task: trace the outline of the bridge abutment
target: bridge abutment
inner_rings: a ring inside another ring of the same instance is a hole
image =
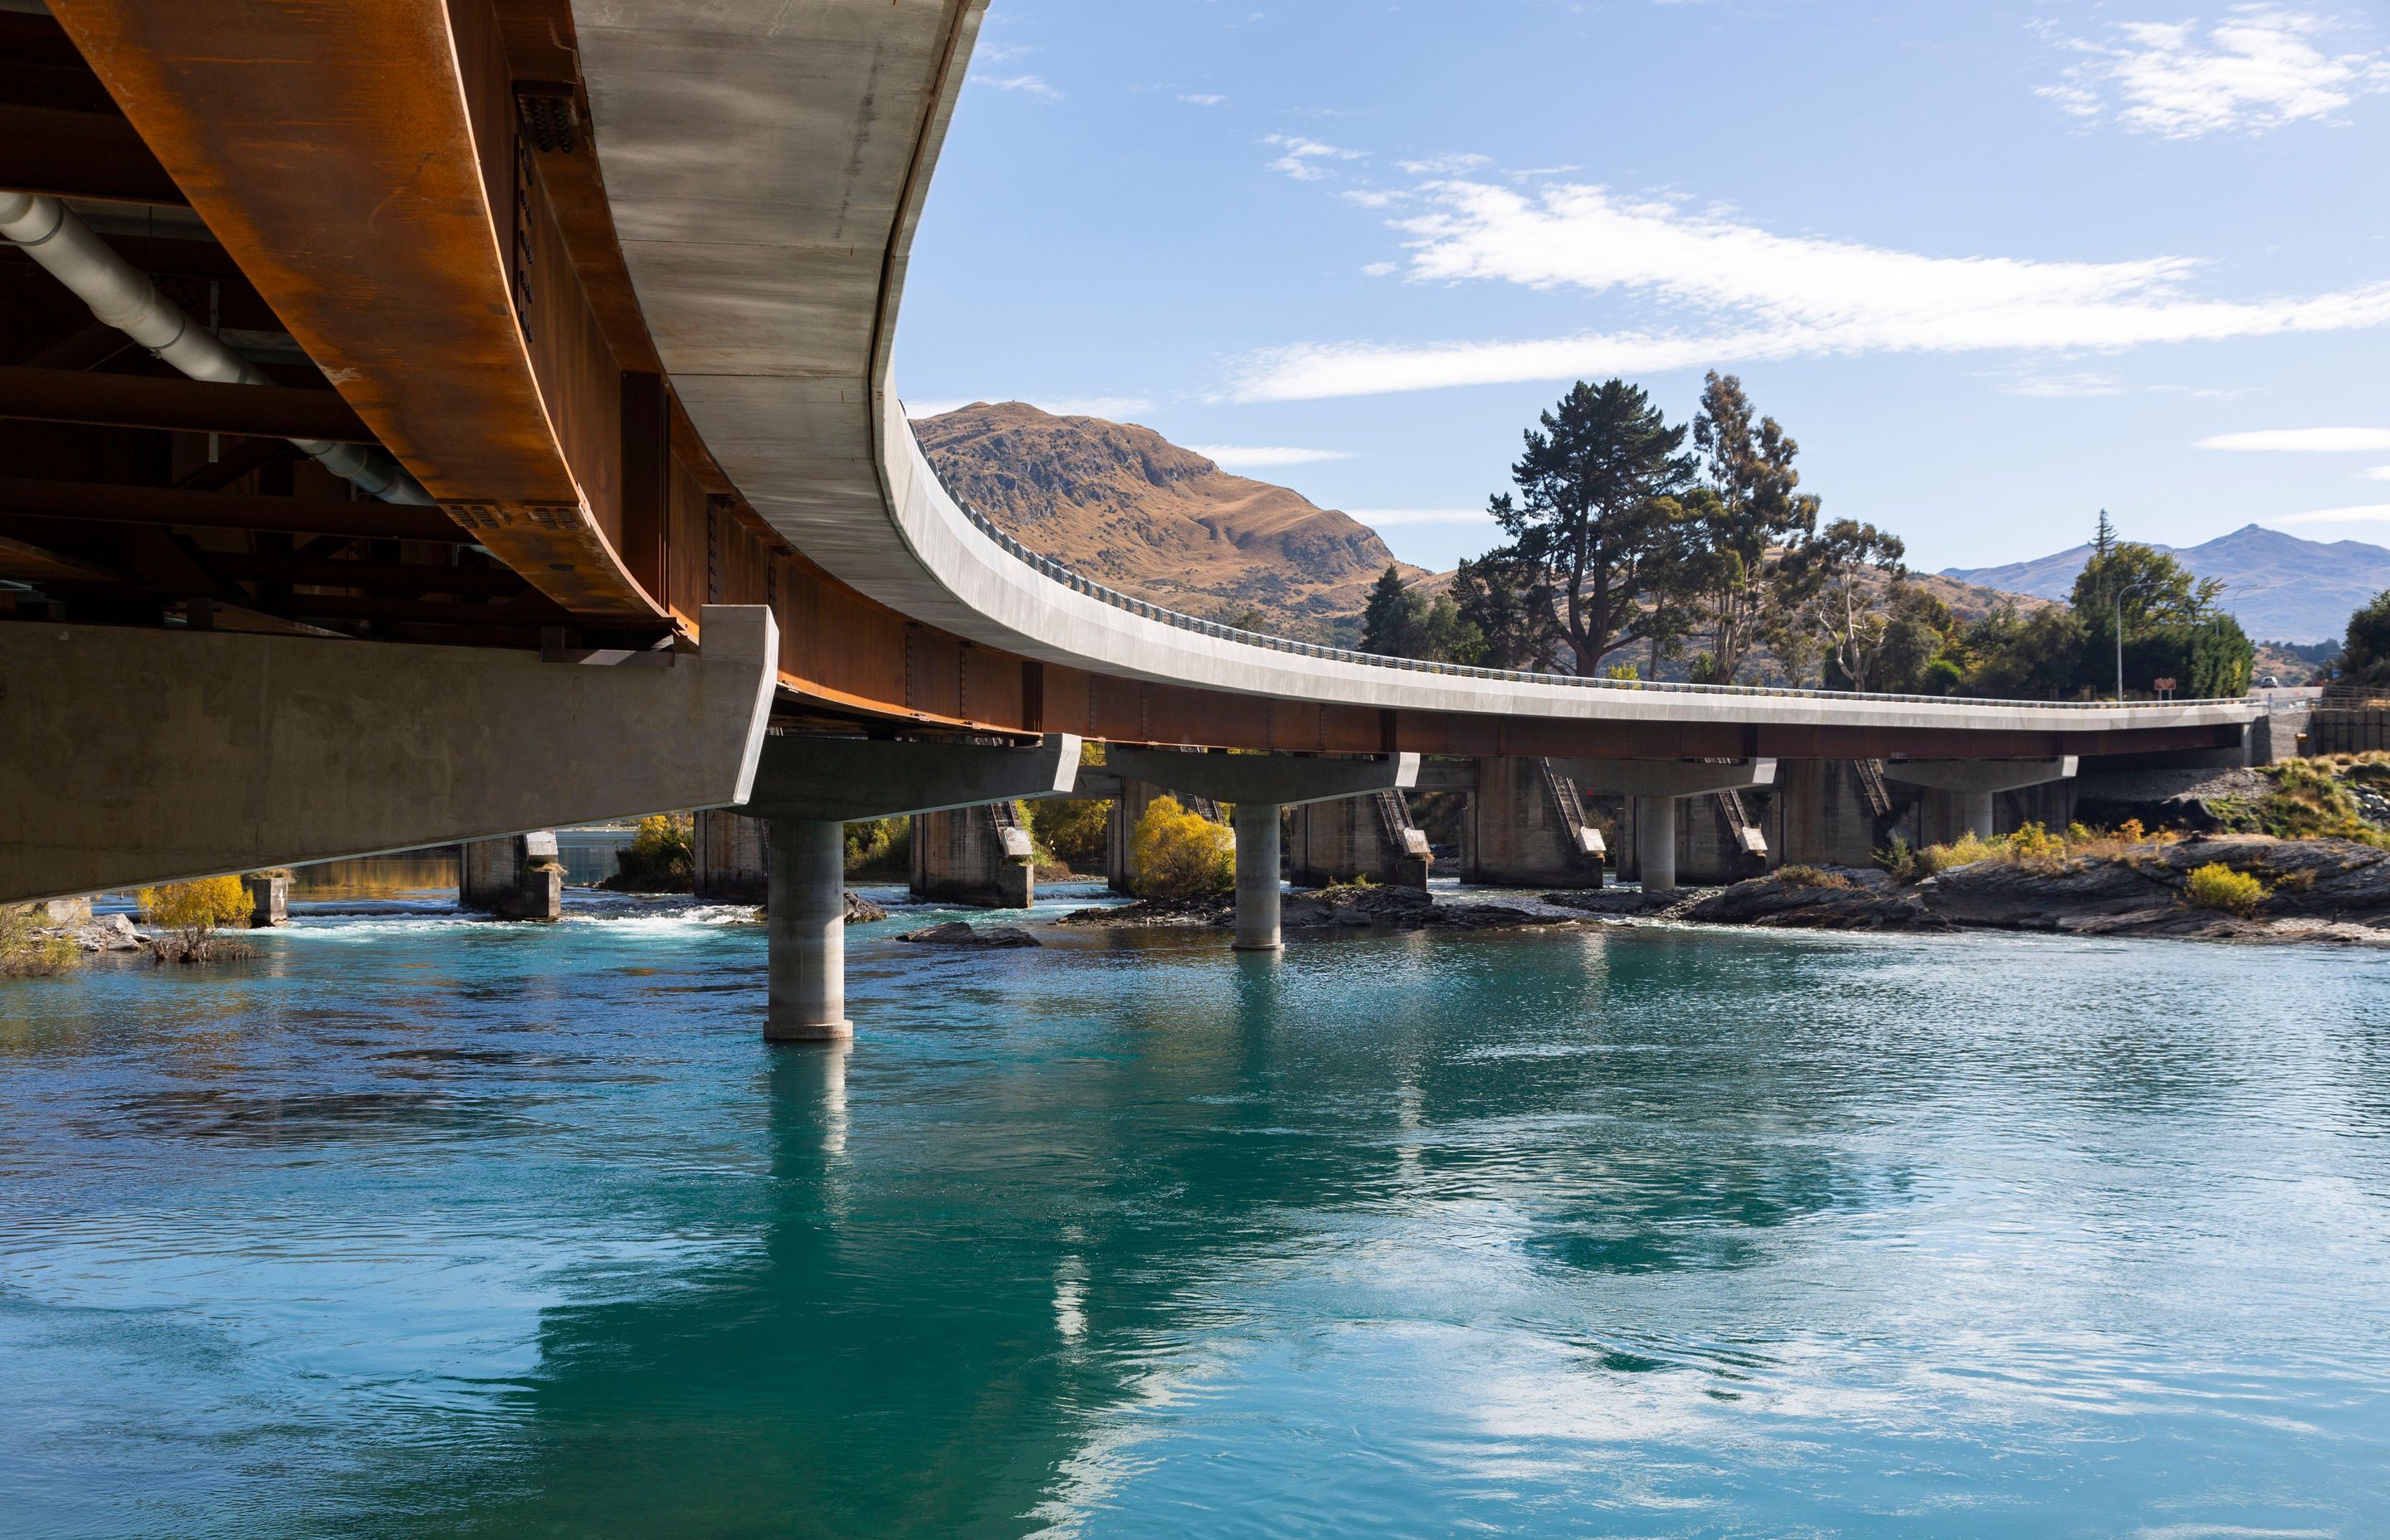
[[[1009,801],[912,815],[911,822],[911,892],[918,898],[978,907],[1027,909],[1034,905],[1034,853],[1031,834]]]
[[[767,903],[770,865],[768,833],[765,820],[726,809],[708,809],[696,813],[692,835],[695,897],[707,902],[762,905]]]
[[[1600,832],[1588,816],[1577,787],[1547,758],[1506,757],[1478,759],[1468,810],[1461,822],[1460,880],[1472,885],[1587,889],[1601,887],[1606,848]]]
[[[1365,877],[1375,882],[1425,889],[1433,863],[1424,834],[1413,823],[1400,792],[1384,791],[1306,805],[1296,810],[1289,865],[1290,879],[1300,885],[1327,885]]]

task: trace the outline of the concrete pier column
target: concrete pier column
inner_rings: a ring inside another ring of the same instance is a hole
[[[844,841],[843,822],[776,817],[769,822],[769,896],[767,905],[768,1003],[765,1034],[769,1041],[838,1042],[853,1036],[843,1006]]]
[[[1988,840],[1994,833],[1994,794],[1990,789],[1939,791],[1936,796],[1947,801],[1948,820],[1957,829]]]
[[[769,864],[765,821],[727,809],[711,809],[696,812],[692,839],[694,856],[694,896],[709,902],[758,905],[767,902]]]
[[[1636,848],[1642,889],[1647,892],[1673,892],[1677,885],[1677,797],[1644,795],[1633,797]]]
[[[288,900],[291,880],[289,875],[266,873],[246,875],[242,880],[251,905],[251,912],[248,921],[251,928],[266,928],[282,926],[288,922]]]
[[[461,853],[458,896],[459,907],[488,913],[501,918],[551,922],[560,919],[562,870],[555,834],[547,829],[526,834],[465,842]]]
[[[1268,802],[1237,803],[1233,815],[1235,841],[1235,905],[1233,946],[1238,950],[1265,951],[1280,949],[1280,853],[1281,804]]]

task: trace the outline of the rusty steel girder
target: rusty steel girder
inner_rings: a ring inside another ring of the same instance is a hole
[[[560,606],[594,620],[662,622],[665,613],[618,558],[619,372],[565,250],[522,129],[497,19],[487,0],[345,0],[336,6],[289,0],[211,0],[205,5],[158,5],[143,0],[58,0],[51,9],[177,186],[350,404],[459,523]]]

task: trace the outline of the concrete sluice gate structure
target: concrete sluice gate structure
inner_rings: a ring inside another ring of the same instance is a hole
[[[25,900],[685,809],[737,809],[764,826],[708,825],[699,864],[770,899],[772,1035],[842,1035],[841,823],[913,814],[920,880],[998,885],[1021,831],[972,808],[1078,791],[1081,740],[1108,742],[1110,775],[1231,807],[1239,839],[1237,945],[1275,947],[1279,870],[1412,879],[1427,864],[1403,794],[1458,775],[1474,781],[1460,864],[1483,880],[1597,881],[1606,855],[1654,888],[1789,858],[1846,858],[1884,830],[1982,828],[2079,766],[2236,759],[2252,752],[2252,702],[1997,702],[1630,684],[1423,665],[1242,634],[1115,594],[1021,547],[951,498],[914,442],[889,366],[912,240],[984,10],[984,0],[447,0],[294,7],[270,0],[50,0],[47,15],[0,10],[0,40],[35,85],[0,103],[1,366],[0,591],[0,901]],[[545,903],[530,845],[508,844],[474,883],[493,907]]]

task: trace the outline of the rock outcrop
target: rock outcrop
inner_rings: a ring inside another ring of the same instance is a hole
[[[2329,941],[2390,946],[2390,852],[2354,841],[2330,839],[2286,841],[2255,834],[2142,843],[2115,855],[2043,860],[1987,859],[1943,872],[1907,889],[1882,873],[1842,868],[1772,874],[1705,896],[1684,911],[1684,918],[1708,922],[1785,928],[1922,930],[1984,929],[2250,941]],[[2185,897],[2190,873],[2211,863],[2255,877],[2268,890],[2253,914],[2243,917],[2195,906]]]
[[[898,936],[898,941],[927,945],[986,949],[1037,947],[1043,944],[1023,928],[1009,926],[973,927],[966,922],[957,920],[944,922]]]

